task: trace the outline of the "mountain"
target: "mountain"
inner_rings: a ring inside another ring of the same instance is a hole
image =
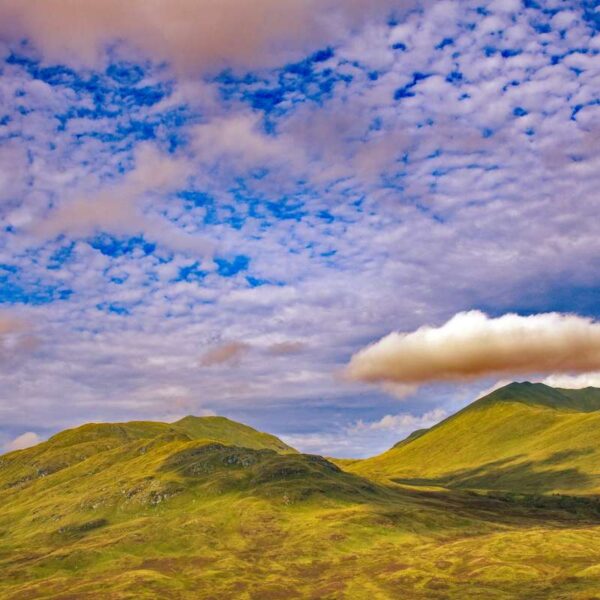
[[[516,396],[483,399],[444,423],[410,438],[391,451],[393,457],[335,463],[322,457],[298,453],[275,437],[220,417],[187,417],[175,423],[142,422],[90,424],[63,432],[34,447],[0,456],[0,599],[5,600],[50,599],[61,600],[130,600],[145,599],[194,600],[383,599],[542,598],[588,598],[600,595],[600,499],[585,497],[463,491],[450,480],[448,488],[400,484],[385,476],[403,466],[396,459],[446,427],[446,445],[435,456],[449,466],[454,459],[478,463],[477,451],[493,455],[493,445],[481,430],[484,418],[495,418],[486,430],[489,435],[518,426],[525,437],[544,431],[549,444],[563,435],[563,448],[577,438],[582,418],[594,420],[599,413],[591,412],[595,391],[575,399],[567,394],[568,408],[556,408],[557,399],[528,401],[516,389]],[[431,470],[424,450],[412,454],[412,460]],[[477,447],[463,456],[460,443],[470,436]],[[368,465],[377,473],[373,478],[352,472]],[[514,431],[510,442],[516,447],[524,443]],[[546,426],[531,422],[541,416]],[[533,446],[519,450],[535,454]]]
[[[594,494],[600,492],[600,389],[588,388],[581,390],[556,389],[543,384],[526,382],[509,384],[480,399],[428,430],[418,432],[381,455],[352,464],[348,470],[364,476],[389,479],[399,483],[457,488],[501,490],[535,493]]]
[[[342,510],[370,503],[387,505],[391,493],[360,477],[345,472],[322,457],[300,454],[275,437],[221,417],[187,417],[175,423],[142,422],[90,424],[62,432],[34,447],[0,456],[0,598],[153,598],[204,597],[237,598],[235,582],[260,577],[255,564],[256,553],[271,553],[292,527],[297,538],[288,552],[305,554],[300,545],[309,543],[310,553],[318,553],[319,536],[336,535],[344,519],[317,527],[323,515],[339,506]],[[201,580],[207,587],[200,593],[193,582]],[[299,509],[287,515],[281,512],[298,505]],[[271,583],[262,597],[271,597]],[[187,573],[170,577],[177,568]],[[227,580],[218,579],[226,571]],[[80,569],[87,575],[79,578]]]
[[[189,416],[171,424],[158,422],[92,423],[58,433],[47,441],[32,448],[10,453],[0,459],[0,489],[4,480],[5,485],[14,486],[30,482],[73,466],[90,458],[101,456],[108,460],[112,457],[119,460],[130,451],[146,452],[150,448],[167,444],[185,444],[195,440],[204,440],[236,445],[252,449],[264,449],[285,453],[293,453],[297,451],[274,436],[222,417],[197,417]]]
[[[293,453],[297,451],[271,434],[260,432],[246,425],[232,421],[224,417],[217,416],[203,417],[188,416],[172,424],[173,428],[183,431],[194,439],[210,439],[224,443],[255,449],[270,449],[278,452]]]

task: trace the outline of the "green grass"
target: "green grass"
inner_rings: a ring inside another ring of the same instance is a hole
[[[477,401],[433,428],[407,439],[381,455],[349,465],[348,470],[366,476],[419,485],[517,491],[532,493],[595,494],[600,490],[600,412],[591,410],[595,406],[600,408],[600,390],[589,388],[585,390],[557,390],[541,384],[511,384]]]
[[[183,431],[195,439],[210,439],[254,449],[267,448],[278,452],[293,453],[298,452],[276,437],[267,433],[259,432],[252,428],[220,416],[210,417],[200,417],[188,416],[173,424],[173,427]]]
[[[419,481],[401,484],[385,476],[390,454],[368,461],[341,461],[339,466],[324,458],[299,454],[275,438],[222,418],[187,418],[175,424],[150,423],[94,424],[64,432],[36,447],[0,456],[0,599],[21,600],[43,598],[78,599],[277,599],[304,598],[325,599],[560,598],[587,599],[600,596],[600,502],[593,497],[530,491],[457,490],[429,480],[418,470]],[[456,444],[467,432],[482,445],[483,432],[474,427],[482,422],[473,416],[493,418],[506,436],[519,418],[526,419],[501,449],[520,443],[542,430],[551,441],[550,430],[568,426],[579,431],[581,415],[593,419],[596,415],[529,403],[500,400],[482,402],[448,421],[459,431],[448,443]],[[461,464],[475,464],[476,452],[461,445],[445,450]],[[440,425],[392,451],[405,452],[447,426]],[[436,464],[421,449],[412,456],[434,471]],[[559,426],[547,413],[571,416]],[[377,471],[372,478],[356,472],[366,467]],[[532,426],[531,410],[543,421]],[[496,428],[485,429],[493,437]]]

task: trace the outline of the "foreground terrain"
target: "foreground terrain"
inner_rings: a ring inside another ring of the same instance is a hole
[[[600,390],[567,391],[529,384],[512,384],[481,400],[427,432],[420,432],[377,458],[335,463],[319,457],[300,454],[274,437],[220,417],[189,417],[173,424],[146,422],[88,425],[60,433],[41,445],[0,457],[0,597],[10,599],[45,598],[208,598],[223,599],[332,598],[562,598],[585,599],[600,597],[600,505],[598,501]]]

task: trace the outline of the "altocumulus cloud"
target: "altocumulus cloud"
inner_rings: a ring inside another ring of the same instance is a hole
[[[582,373],[597,370],[600,366],[600,323],[579,316],[556,313],[547,313],[528,316],[508,314],[494,319],[479,311],[460,312],[440,327],[423,326],[411,333],[394,332],[360,351],[352,357],[347,369],[350,378],[370,382],[390,382],[406,384],[420,384],[443,381],[473,380],[491,375]]]
[[[37,346],[38,341],[31,331],[30,325],[25,321],[6,312],[0,312],[0,361],[4,362],[14,358],[20,353],[33,350]]]

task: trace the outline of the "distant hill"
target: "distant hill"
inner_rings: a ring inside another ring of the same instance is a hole
[[[381,455],[351,464],[347,469],[358,474],[412,484],[464,488],[544,493],[557,492],[576,494],[591,494],[600,492],[600,389],[590,388],[579,390],[556,389],[543,384],[526,382],[509,384],[480,399],[428,430],[416,432]]]
[[[513,382],[499,389],[476,401],[470,406],[478,406],[500,402],[517,402],[534,406],[543,406],[560,410],[582,412],[592,412],[600,410],[600,389],[591,387],[580,389],[572,389],[554,388],[541,383],[522,382],[522,383]]]
[[[210,439],[227,444],[231,444],[253,449],[269,449],[285,453],[293,453],[298,452],[271,434],[260,432],[246,425],[218,416],[200,417],[188,416],[172,424],[173,428],[183,431],[195,439]]]
[[[166,423],[146,421],[135,421],[123,423],[91,423],[61,432],[53,436],[47,441],[30,448],[13,452],[0,457],[0,490],[4,481],[5,485],[29,482],[71,467],[92,457],[102,456],[118,460],[131,449],[145,450],[168,444],[183,444],[200,440],[218,442],[257,450],[265,449],[283,453],[298,452],[273,435],[258,431],[246,425],[221,417],[198,417],[188,416],[175,423]]]

